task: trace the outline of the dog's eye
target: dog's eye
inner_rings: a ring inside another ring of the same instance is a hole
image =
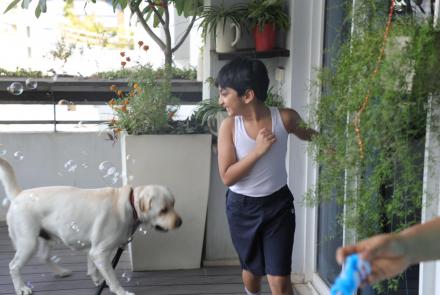
[[[160,214],[166,214],[168,212],[168,208],[163,208],[160,212]]]

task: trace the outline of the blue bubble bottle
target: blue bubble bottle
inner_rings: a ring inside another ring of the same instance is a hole
[[[358,254],[352,254],[346,258],[345,264],[343,269],[340,274],[331,288],[331,295],[354,295],[362,282],[364,281],[371,272],[371,267],[369,262],[364,260],[360,258]]]

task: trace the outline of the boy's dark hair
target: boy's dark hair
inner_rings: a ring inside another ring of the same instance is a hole
[[[264,63],[259,60],[240,57],[236,57],[221,68],[215,81],[215,87],[225,88],[228,87],[234,89],[240,97],[245,94],[246,90],[253,90],[257,99],[264,102],[266,100],[269,83],[269,81],[267,69]]]

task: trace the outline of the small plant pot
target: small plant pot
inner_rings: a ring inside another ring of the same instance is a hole
[[[274,49],[275,45],[276,35],[276,31],[275,24],[269,23],[270,24],[265,24],[262,30],[260,29],[258,25],[254,27],[253,32],[255,43],[255,50],[258,52],[270,51],[270,50]]]

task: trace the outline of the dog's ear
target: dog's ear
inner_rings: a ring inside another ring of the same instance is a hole
[[[143,198],[142,197],[140,201],[139,202],[139,210],[140,208],[142,212],[148,212],[150,210],[151,206],[151,202],[153,198],[153,197],[149,196],[151,197]]]
[[[145,199],[147,198],[141,198],[140,200],[139,207],[142,212],[148,212],[150,210],[151,206],[151,198]]]

